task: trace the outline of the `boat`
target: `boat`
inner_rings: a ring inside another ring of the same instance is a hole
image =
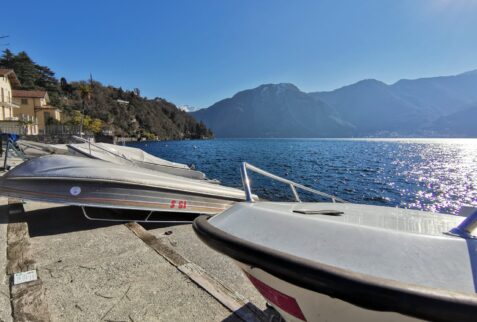
[[[84,143],[68,144],[67,147],[70,155],[79,156],[106,161],[117,164],[128,166],[133,166],[156,171],[162,172],[194,179],[206,180],[207,179],[204,173],[195,170],[184,164],[173,162],[156,157],[140,149],[132,147],[122,146],[104,143],[94,143],[82,139]],[[74,137],[78,140],[81,140],[81,138]]]
[[[16,143],[25,156],[28,158],[51,154],[68,154],[68,149],[66,144],[46,144],[44,143],[25,140],[18,140]]]
[[[243,191],[202,180],[192,179],[147,169],[116,164],[100,160],[64,155],[46,155],[29,160],[12,169],[0,178],[0,195],[22,199],[56,203],[83,207],[87,219],[103,219],[89,217],[86,212],[88,207],[143,211],[145,217],[136,221],[149,221],[151,215],[158,212],[185,214],[189,213],[210,215],[214,215],[221,212],[236,202],[245,200],[245,195]]]
[[[287,321],[395,321],[420,320],[445,321],[475,321],[477,314],[477,207],[464,207],[461,216],[387,207],[347,203],[342,200],[279,177],[246,163],[242,167],[242,175],[247,201],[238,203],[216,216],[208,218],[202,216],[195,219],[193,227],[200,239],[212,248],[232,258],[238,265],[254,286],[281,315]],[[289,185],[295,197],[295,202],[278,202],[256,201],[252,199],[247,170],[258,172]],[[320,202],[301,202],[296,191],[298,187],[332,200]]]

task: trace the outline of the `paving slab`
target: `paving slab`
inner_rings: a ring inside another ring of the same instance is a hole
[[[204,268],[208,273],[221,281],[226,285],[248,299],[261,310],[267,309],[265,300],[253,286],[234,262],[230,258],[223,255],[208,247],[198,238],[190,224],[156,228],[150,227],[146,224],[141,224],[158,238],[163,238],[167,240],[170,245],[186,258]]]
[[[86,221],[78,208],[70,207],[60,207],[49,209],[35,210],[35,204],[30,204],[23,218],[29,224],[31,248],[38,267],[38,273],[43,282],[52,321],[234,321],[239,320],[233,314],[145,244],[123,225],[116,225]]]

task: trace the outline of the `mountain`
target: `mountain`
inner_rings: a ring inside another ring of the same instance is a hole
[[[461,109],[470,104],[477,101],[477,70],[476,70],[453,76],[449,76],[428,78],[424,78],[413,80],[401,80],[390,86],[397,95],[431,113],[434,113],[441,116],[456,112]]]
[[[242,91],[229,98],[220,101],[208,108],[191,113],[197,120],[202,121],[211,128],[217,137],[331,137],[351,135],[353,128],[350,124],[341,120],[334,109],[327,104],[301,91],[293,84],[281,83],[283,84],[266,84],[253,89]]]
[[[311,137],[388,136],[477,136],[468,119],[474,117],[477,104],[477,70],[452,76],[433,77],[410,80],[402,80],[390,85],[374,79],[367,79],[332,91],[305,93],[292,84],[269,84],[240,92],[232,97],[218,102],[208,108],[193,112],[192,115],[213,130],[217,137]],[[469,124],[462,127],[458,124]]]
[[[477,118],[477,103],[470,105],[463,109],[450,115],[440,117],[431,124],[427,130],[432,131],[435,133],[439,133],[443,136],[473,137],[477,137],[477,128],[476,124]]]
[[[356,129],[356,135],[372,135],[373,133],[385,131],[393,132],[410,133],[423,122],[426,120],[425,114],[415,105],[403,99],[393,91],[391,87],[382,82],[370,79],[361,81],[351,85],[340,88],[330,92],[324,92],[310,93],[309,95],[326,103],[335,108],[340,117],[354,125]]]
[[[372,135],[376,133],[391,132],[401,135],[425,135],[425,129],[433,128],[432,123],[439,118],[458,112],[473,102],[477,102],[477,70],[453,76],[449,76],[415,79],[417,80],[401,80],[391,85],[386,84],[376,80],[366,80],[328,92],[321,92],[309,93],[314,97],[321,100],[334,107],[339,114],[341,118],[353,124],[358,130],[357,135]],[[439,131],[432,134],[439,136]]]

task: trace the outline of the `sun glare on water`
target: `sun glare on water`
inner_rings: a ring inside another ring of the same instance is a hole
[[[441,208],[452,209],[456,212],[464,204],[474,204],[477,200],[477,172],[475,171],[477,164],[477,139],[437,139],[435,140],[428,140],[428,144],[424,144],[419,148],[421,161],[415,165],[409,173],[410,176],[417,177],[418,182],[421,187],[417,194],[415,203],[411,207],[433,211],[437,211]],[[461,204],[453,202],[459,199]]]

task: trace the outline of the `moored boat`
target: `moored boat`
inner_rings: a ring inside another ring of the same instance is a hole
[[[207,245],[234,259],[260,293],[278,310],[287,321],[344,321],[348,320],[365,321],[398,321],[419,319],[441,321],[474,321],[477,310],[477,238],[472,234],[477,224],[477,212],[475,208],[466,208],[468,217],[386,207],[330,202],[305,203],[301,202],[268,202],[248,200],[249,202],[239,203],[213,218],[198,217],[194,222],[194,230]],[[245,192],[251,193],[245,165],[243,175]],[[290,185],[299,201],[295,188],[304,187],[282,178],[281,181]]]

